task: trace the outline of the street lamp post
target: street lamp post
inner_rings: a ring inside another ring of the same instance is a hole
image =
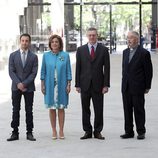
[[[110,25],[110,55],[112,52],[112,5],[111,4],[109,5],[110,9],[109,13]]]
[[[41,14],[41,38],[43,34],[43,23],[42,12]]]
[[[82,45],[82,8],[83,4],[82,0],[80,0],[80,45]]]
[[[142,2],[143,1],[139,0],[139,22],[140,28],[139,29],[140,41],[141,43],[142,30]]]

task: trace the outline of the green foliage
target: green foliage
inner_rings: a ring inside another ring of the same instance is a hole
[[[119,34],[126,33],[127,31],[132,29],[138,31],[139,29],[139,5],[112,5],[112,32],[115,32],[119,39]],[[83,33],[91,26],[93,26],[97,28],[99,33],[103,36],[104,36],[109,32],[110,28],[110,13],[109,5],[83,5],[82,10],[82,25]],[[148,25],[151,19],[150,20],[151,12],[151,5],[147,5],[145,4],[143,5],[142,6],[142,29],[144,33],[145,33],[147,29],[147,25]],[[80,7],[81,6],[78,5],[74,6],[74,26],[79,29],[80,23]],[[105,0],[94,0],[93,2],[105,2]],[[118,2],[118,0],[108,0],[108,2]],[[91,2],[93,1],[87,0],[82,1],[85,2]],[[127,0],[125,0],[121,2],[130,2]],[[139,0],[135,1],[139,3]],[[145,3],[146,0],[144,0]]]

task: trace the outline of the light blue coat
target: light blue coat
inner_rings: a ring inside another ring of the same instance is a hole
[[[71,68],[69,54],[66,52],[62,51],[57,54],[55,54],[50,51],[43,54],[43,56],[41,70],[41,75],[40,79],[45,81],[45,91],[46,93],[44,97],[44,100],[47,108],[52,107],[50,106],[54,104],[54,81],[55,67],[57,72],[58,88],[58,105],[63,104],[66,108],[68,104],[68,95],[66,91],[67,83],[68,81],[72,80]]]

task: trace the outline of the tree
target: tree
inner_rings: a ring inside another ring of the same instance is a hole
[[[126,32],[132,29],[139,31],[139,5],[135,4],[135,5],[125,5],[112,5],[112,32],[116,31],[115,33],[117,34],[117,38],[121,38],[125,36]],[[110,29],[109,23],[110,25],[109,16],[109,5],[93,5],[93,2],[92,5],[83,5],[83,15],[82,13],[83,19],[82,25],[83,31],[82,29],[83,33],[91,26],[93,26],[97,28],[99,33],[101,36],[106,36]],[[151,9],[151,5],[147,5],[146,4],[142,5],[142,31],[145,35],[146,30],[147,31],[146,27],[148,24],[150,20]],[[80,6],[78,6],[80,5],[74,6],[74,15],[75,17],[74,26],[80,26]],[[118,2],[118,0],[108,0],[109,4],[111,2]],[[105,2],[105,0],[95,0],[95,2]],[[89,0],[84,0],[84,2],[92,2]],[[129,2],[128,0],[124,0],[123,2]]]

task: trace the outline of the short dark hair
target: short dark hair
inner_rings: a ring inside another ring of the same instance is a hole
[[[31,42],[31,37],[28,33],[24,33],[20,35],[20,41],[23,36],[27,36],[28,37],[30,42]]]
[[[51,44],[52,40],[55,38],[57,38],[59,42],[59,46],[60,44],[59,49],[61,52],[63,49],[63,42],[62,38],[58,35],[54,34],[55,35],[50,36],[48,46],[49,44],[49,47],[52,51]]]
[[[91,27],[87,30],[90,31],[96,31],[97,33],[97,29],[93,27]]]

